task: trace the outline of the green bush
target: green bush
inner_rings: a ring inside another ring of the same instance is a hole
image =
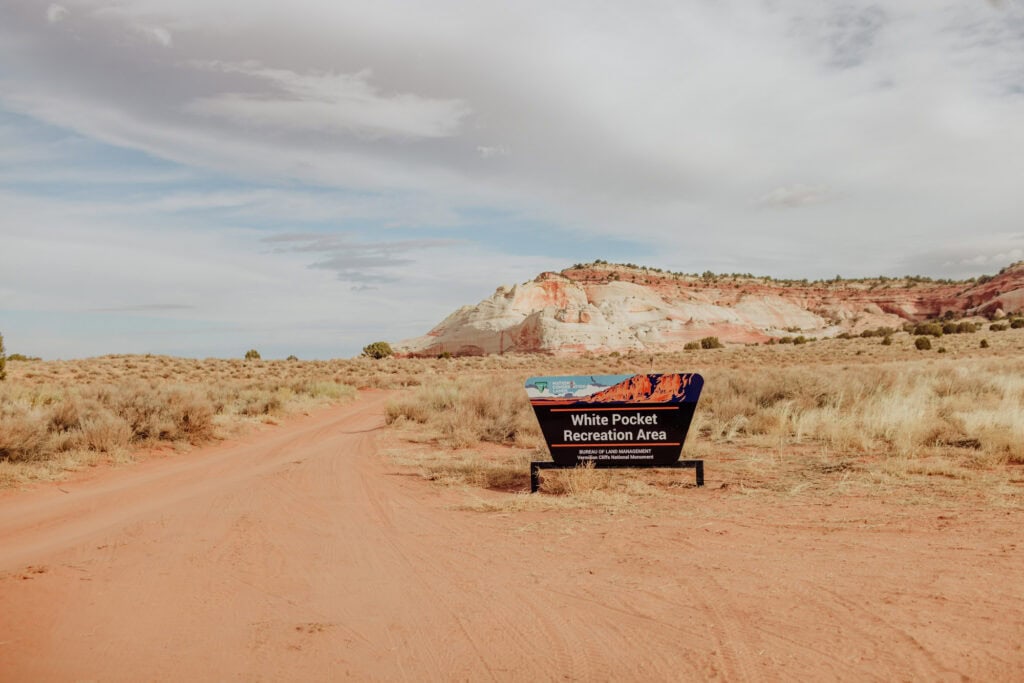
[[[684,350],[700,350],[701,346],[700,342],[696,341],[687,342],[684,346]]]
[[[913,331],[913,335],[928,335],[936,337],[941,337],[944,333],[942,325],[937,323],[921,323],[916,326]]]
[[[42,357],[34,357],[19,353],[7,354],[6,358],[8,361],[23,362],[40,361]]]
[[[705,337],[700,340],[700,345],[702,349],[712,349],[723,348],[723,345],[720,341],[718,337]]]
[[[1024,318],[1016,318],[1011,321],[1010,326],[1014,329],[1018,329],[1024,327]]]
[[[1008,324],[1004,323],[993,323],[989,325],[989,330],[998,332],[1007,330],[1009,328]]]
[[[982,339],[980,342],[980,348],[989,348],[989,344],[987,340],[988,339]]]
[[[891,335],[885,335],[881,341],[881,345],[885,345],[888,346],[892,344],[892,340]]]
[[[977,325],[972,322],[968,322],[964,321],[957,324],[956,329],[956,333],[975,333],[977,330]]]
[[[0,381],[6,379],[6,358],[4,350],[3,339],[2,333],[0,336]]]
[[[245,353],[244,358],[246,360],[260,360],[261,356],[259,352],[255,349],[250,349]]]
[[[794,345],[805,344],[808,340],[807,338],[802,335],[799,335],[793,339],[793,343]]]
[[[377,341],[365,346],[362,351],[362,355],[374,359],[383,359],[391,356],[395,353],[389,343],[385,341]]]
[[[915,341],[915,345],[916,349],[921,350],[931,350],[931,343],[927,336],[918,336]]]
[[[299,360],[297,356],[293,354],[288,356],[286,359],[288,361],[297,361]]]

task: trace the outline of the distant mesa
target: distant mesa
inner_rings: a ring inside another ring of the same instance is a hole
[[[498,289],[491,297],[473,306],[462,306],[424,335],[396,344],[398,354],[418,356],[536,353],[559,354],[681,350],[686,343],[713,336],[726,343],[759,343],[789,335],[824,337],[927,320],[943,316],[987,316],[1024,311],[1024,262],[1013,264],[997,274],[963,281],[935,280],[920,277],[817,280],[777,280],[749,275],[683,274],[636,266],[596,262],[540,275],[532,281]]]

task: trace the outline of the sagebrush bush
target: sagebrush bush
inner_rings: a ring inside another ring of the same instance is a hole
[[[927,336],[920,336],[915,339],[915,348],[919,350],[931,350],[931,343]]]
[[[920,336],[928,336],[941,337],[944,333],[943,325],[938,323],[921,323],[914,328],[912,334]]]
[[[334,381],[303,379],[282,380],[278,382],[220,382],[206,385],[164,384],[162,378],[176,373],[162,371],[157,378],[146,381],[138,377],[122,377],[117,381],[61,387],[49,384],[17,387],[6,382],[0,390],[0,460],[15,463],[43,462],[63,454],[77,451],[111,454],[161,442],[201,444],[216,437],[216,415],[237,419],[281,414],[300,400],[335,401],[353,397],[356,389]]]
[[[519,378],[504,378],[497,381],[492,377],[479,377],[422,386],[418,391],[389,403],[386,408],[386,423],[391,424],[404,419],[430,426],[444,445],[455,447],[464,447],[480,441],[534,448],[542,443],[541,434]]]
[[[363,348],[362,353],[364,356],[375,359],[381,359],[393,356],[394,352],[389,343],[385,341],[378,341],[367,345]]]

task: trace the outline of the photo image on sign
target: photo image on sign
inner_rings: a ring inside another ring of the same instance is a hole
[[[664,466],[678,460],[703,384],[702,376],[694,373],[533,377],[526,381],[525,388],[554,461],[566,466],[589,461],[598,466]]]
[[[596,403],[677,403],[687,401],[687,389],[689,389],[691,398],[695,402],[703,384],[702,376],[695,374],[641,374],[637,375],[611,375],[555,377],[534,377],[526,381],[526,390],[532,404],[571,403],[591,404]]]

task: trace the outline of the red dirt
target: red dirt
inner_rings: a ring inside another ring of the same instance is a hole
[[[372,392],[354,404],[333,408],[242,440],[68,482],[0,496],[0,680],[295,680],[378,679],[825,680],[830,679],[1019,680],[1024,667],[1024,532],[1018,512],[998,509],[941,510],[855,499],[801,501],[741,496],[719,488],[710,467],[706,489],[689,489],[646,513],[566,512],[475,513],[454,509],[468,494],[400,475],[377,451],[386,392]]]

